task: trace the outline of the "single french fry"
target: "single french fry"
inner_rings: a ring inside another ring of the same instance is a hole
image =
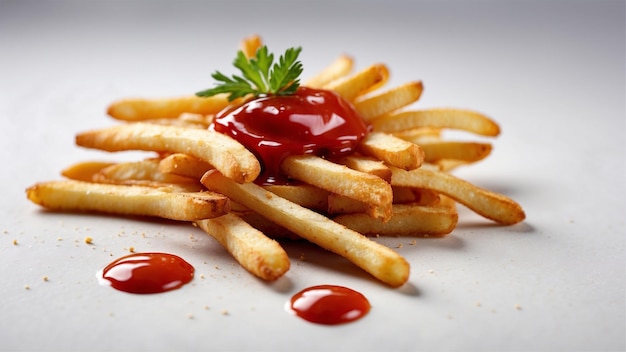
[[[193,125],[204,126],[207,128],[210,126],[214,119],[214,115],[207,115],[195,113],[181,113],[176,120],[189,123]]]
[[[226,94],[221,94],[210,97],[185,96],[181,97],[163,98],[148,99],[140,98],[133,99],[129,98],[114,102],[108,107],[107,112],[113,118],[126,121],[139,121],[153,119],[172,118],[176,118],[183,113],[194,113],[206,115],[211,114],[215,114],[228,106],[229,103]]]
[[[352,58],[346,55],[342,55],[333,62],[328,66],[314,76],[309,78],[304,84],[304,86],[314,88],[322,88],[329,83],[338,79],[350,73],[353,67],[354,61]]]
[[[352,169],[379,177],[389,183],[391,179],[391,171],[382,161],[366,157],[351,155],[334,160],[332,161],[346,166]]]
[[[424,160],[428,162],[436,162],[443,159],[447,159],[460,160],[468,162],[474,162],[479,161],[487,157],[491,153],[492,147],[491,143],[456,141],[446,141],[441,140],[437,141],[433,141],[423,142],[419,144],[424,153]]]
[[[261,279],[268,281],[273,281],[279,278],[290,269],[290,262],[287,254],[281,246],[274,240],[269,238],[261,232],[250,225],[234,214],[230,213],[225,215],[211,219],[196,220],[195,223],[198,227],[217,240],[244,268]]]
[[[390,184],[376,176],[353,170],[343,165],[336,164],[321,158],[309,155],[303,155],[301,156],[292,156],[288,157],[282,162],[281,167],[282,171],[293,178],[302,181],[333,193],[341,195],[361,201],[371,206],[381,208],[381,216],[388,217],[391,207],[393,194]]]
[[[168,174],[177,175],[199,180],[205,172],[213,168],[210,164],[198,158],[182,153],[175,153],[167,156],[160,160],[158,167],[161,173]]]
[[[93,176],[101,170],[107,167],[116,164],[111,162],[88,161],[74,164],[62,170],[61,175],[69,179],[81,181],[85,181],[89,182],[93,181]]]
[[[235,201],[241,203],[268,219],[284,227],[302,237],[330,251],[342,256],[383,282],[393,287],[401,286],[408,280],[410,267],[407,261],[396,252],[383,245],[368,239],[359,233],[352,231],[320,214],[289,201],[272,193],[253,183],[238,184],[216,172],[209,171],[203,177],[201,181],[207,188],[226,195]]]
[[[394,204],[401,204],[410,203],[416,205],[436,205],[440,203],[440,196],[437,192],[427,189],[416,188],[410,187],[406,187],[392,186],[393,192]]]
[[[333,214],[360,213],[368,213],[370,208],[367,204],[354,199],[339,195],[335,194],[330,194],[327,199],[327,213],[332,215]]]
[[[368,235],[397,236],[444,236],[450,233],[456,225],[458,220],[458,214],[453,209],[443,206],[427,206],[400,204],[394,204],[391,219],[386,222],[382,222],[363,213],[338,215],[333,220],[358,232]]]
[[[441,137],[441,128],[419,127],[421,128],[416,128],[408,130],[397,131],[392,133],[395,136],[410,142],[417,144],[426,137],[434,138]],[[385,133],[391,133],[390,131]]]
[[[419,81],[404,84],[381,93],[371,96],[363,97],[354,101],[354,106],[364,120],[368,122],[374,120],[378,117],[396,110],[411,104],[420,98],[423,88],[423,84]]]
[[[164,183],[171,184],[183,184],[198,183],[197,181],[189,178],[171,174],[164,174],[159,171],[159,166],[160,160],[155,158],[145,160],[119,163],[103,168],[93,175],[93,182],[124,184],[138,184],[137,181],[143,181]]]
[[[334,91],[348,101],[352,101],[359,96],[382,84],[387,80],[389,75],[387,67],[381,64],[375,64],[349,77],[336,81],[334,81],[324,87],[326,89]]]
[[[81,133],[76,136],[76,144],[83,147],[94,148],[111,152],[129,150],[139,150],[175,153],[185,153],[201,159],[210,164],[228,177],[242,183],[254,181],[260,172],[260,164],[256,157],[242,145],[230,137],[217,132],[201,129],[193,129],[171,126],[164,126],[141,123],[130,123]]]
[[[422,164],[424,157],[424,153],[418,145],[404,140],[389,134],[378,132],[370,132],[359,144],[358,151],[366,155],[375,157],[380,160],[384,161],[388,165],[393,166],[409,170],[417,168]]]
[[[187,221],[217,217],[226,214],[229,210],[229,201],[227,197],[213,192],[195,192],[191,193],[169,192],[162,189],[150,187],[103,184],[71,180],[38,183],[27,189],[27,198],[33,202],[48,209],[60,211],[97,212],[126,215],[151,216],[174,220]]]
[[[466,206],[478,214],[501,224],[510,225],[523,221],[525,218],[525,213],[519,204],[507,197],[481,188],[466,181],[447,173],[418,169],[407,171],[397,168],[392,168],[392,185],[397,186],[425,188],[430,189],[443,194]]]
[[[307,208],[321,211],[325,211],[328,207],[328,200],[329,192],[320,188],[305,184],[303,185],[264,185],[263,188],[283,198]]]
[[[257,51],[262,45],[262,38],[257,35],[253,35],[243,39],[240,45],[242,51],[247,58],[251,58],[255,56]]]
[[[500,133],[500,129],[497,123],[488,117],[480,113],[468,110],[439,108],[435,109],[408,111],[391,112],[385,115],[379,116],[371,121],[373,130],[384,132],[393,132],[407,130],[424,127],[458,129],[486,136],[496,136]]]

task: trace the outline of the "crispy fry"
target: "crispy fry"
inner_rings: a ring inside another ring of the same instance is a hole
[[[334,193],[361,201],[373,207],[380,209],[380,215],[384,218],[389,217],[392,200],[392,190],[390,185],[379,177],[354,170],[342,165],[339,165],[318,157],[307,155],[302,156],[290,156],[283,161],[281,167],[284,172],[291,177]]]
[[[139,121],[153,119],[170,118],[175,119],[183,113],[194,113],[206,115],[211,114],[215,114],[225,108],[229,103],[226,95],[217,95],[209,98],[189,96],[171,98],[149,99],[138,98],[136,99],[125,99],[114,102],[108,107],[107,112],[113,118],[126,121]]]
[[[424,158],[424,153],[418,145],[401,139],[389,134],[377,132],[371,132],[359,143],[358,150],[363,154],[375,157],[383,161],[388,165],[397,167],[409,170],[417,168],[421,165]]]
[[[102,184],[71,180],[39,183],[27,189],[27,196],[31,201],[48,209],[61,211],[98,212],[127,215],[151,216],[174,220],[187,221],[217,217],[226,214],[229,210],[229,200],[223,195],[211,192],[200,192],[188,193],[168,192],[161,189],[151,187]]]
[[[397,186],[424,188],[434,190],[443,194],[466,206],[484,217],[505,225],[515,224],[524,220],[525,214],[519,204],[503,195],[491,192],[476,186],[468,182],[446,173],[418,169],[407,171],[396,168],[392,168],[392,185]]]
[[[406,106],[418,100],[421,95],[423,88],[421,81],[414,82],[410,82],[375,95],[361,98],[356,100],[354,103],[356,109],[364,120],[369,122],[380,116],[391,112]]]
[[[400,236],[444,236],[450,233],[456,225],[458,218],[458,214],[452,208],[445,206],[427,206],[400,204],[394,204],[393,209],[392,216],[390,220],[384,223],[363,213],[350,214],[340,215],[334,218],[335,221],[358,232],[369,235]]]
[[[468,162],[474,162],[479,161],[487,157],[490,153],[492,149],[492,145],[490,143],[455,141],[447,141],[440,140],[436,141],[430,141],[419,144],[424,152],[424,160],[428,162],[436,162],[440,160],[447,159],[460,160]]]
[[[428,189],[424,189],[408,187],[403,187],[396,186],[392,187],[393,191],[394,204],[398,204],[409,203],[416,205],[436,205],[440,203],[440,195],[436,192]]]
[[[93,176],[102,169],[115,164],[111,162],[89,161],[77,163],[61,171],[61,175],[69,179],[81,181],[85,181],[89,182],[93,181]]]
[[[154,158],[145,160],[119,163],[103,168],[93,175],[93,182],[121,184],[142,184],[141,181],[154,182],[179,185],[180,184],[187,184],[198,183],[197,181],[189,178],[171,174],[164,174],[159,171],[159,159]]]
[[[247,58],[250,58],[255,56],[258,49],[263,45],[261,37],[257,35],[254,35],[243,39],[240,45],[242,51]]]
[[[462,130],[486,136],[497,136],[500,132],[499,125],[485,115],[473,111],[458,109],[430,109],[426,110],[406,111],[392,112],[376,118],[372,121],[373,130],[384,132],[393,132],[413,129],[422,127],[441,128],[446,128]]]
[[[214,238],[247,270],[263,280],[269,281],[273,281],[277,279],[287,272],[290,266],[290,262],[286,252],[276,241],[269,238],[259,231],[251,226],[236,215],[231,213],[212,219],[196,220],[195,223],[201,229]]]
[[[84,147],[95,148],[111,152],[129,150],[139,150],[174,153],[185,153],[201,159],[213,166],[228,177],[242,183],[253,181],[260,172],[260,165],[256,157],[238,142],[226,135],[208,130],[181,128],[183,127],[153,125],[142,123],[132,123],[119,125],[98,130],[84,132],[76,135],[76,144]]]
[[[267,185],[262,187],[283,198],[307,208],[321,211],[325,211],[328,207],[328,200],[329,192],[320,188],[309,185]]]
[[[333,161],[343,165],[345,165],[354,170],[377,176],[389,183],[391,179],[391,171],[382,161],[366,157],[351,155]]]
[[[332,82],[323,88],[334,91],[348,101],[352,101],[359,96],[385,83],[389,75],[387,67],[381,64],[373,65],[361,71],[354,75],[341,80]]]
[[[309,78],[304,84],[304,86],[315,88],[322,88],[331,82],[336,80],[350,73],[353,67],[353,59],[346,55],[342,55],[333,62],[328,66],[314,76]]]
[[[175,153],[167,156],[160,160],[158,167],[161,173],[168,174],[177,175],[199,180],[206,171],[212,169],[212,166],[208,163],[198,158],[182,153]]]
[[[330,251],[343,256],[352,262],[383,282],[393,287],[400,286],[408,280],[410,268],[408,262],[401,256],[389,248],[368,239],[360,234],[340,225],[324,216],[306,208],[300,206],[274,194],[252,183],[238,184],[216,172],[209,171],[200,181],[209,189],[219,192],[259,213],[266,218],[286,228],[304,238]]]

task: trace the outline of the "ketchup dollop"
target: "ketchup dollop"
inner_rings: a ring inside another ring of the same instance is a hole
[[[164,253],[135,253],[120,258],[107,265],[98,275],[99,281],[104,284],[109,284],[114,288],[118,290],[130,293],[144,294],[159,293],[176,289],[191,281],[194,274],[194,270],[193,266],[181,258],[175,255]]]
[[[320,285],[307,288],[295,294],[290,300],[288,309],[300,317],[310,322],[328,325],[336,325],[351,322],[361,318],[369,312],[371,306],[366,297],[357,291],[342,286],[328,285]]]
[[[323,157],[336,157],[352,153],[360,141],[368,133],[368,127],[350,103],[334,92],[300,86],[295,94],[283,96],[262,96],[246,102],[242,105],[227,108],[217,114],[211,127],[215,131],[229,135],[241,143],[258,157],[262,166],[261,174],[256,180],[256,184],[276,184],[289,183],[280,170],[280,164],[287,156],[311,154]]]

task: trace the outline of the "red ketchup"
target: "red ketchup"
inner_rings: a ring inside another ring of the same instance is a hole
[[[367,298],[360,293],[346,287],[330,285],[320,285],[308,288],[301,291],[294,295],[290,300],[288,309],[298,316],[310,322],[327,325],[334,325],[346,323],[359,319],[368,313],[371,307]]]
[[[194,274],[194,267],[179,257],[171,254],[161,253],[135,253],[118,259],[106,266],[98,275],[99,281],[104,284],[109,284],[115,289],[126,292],[142,294],[159,293],[176,289],[191,281]]]
[[[294,95],[280,96],[265,96],[250,100],[242,105],[227,108],[216,115],[212,128],[216,131],[231,136],[256,155],[262,166],[262,172],[255,182],[259,184],[283,184],[289,182],[280,170],[280,164],[287,156],[309,154],[325,157],[336,157],[352,153],[360,141],[368,133],[368,128],[351,104],[332,91],[300,87]]]

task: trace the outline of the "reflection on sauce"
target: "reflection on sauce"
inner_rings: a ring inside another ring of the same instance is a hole
[[[287,179],[280,173],[280,164],[287,156],[310,154],[325,157],[343,156],[353,152],[360,141],[368,133],[368,128],[350,103],[331,91],[300,87],[294,95],[280,96],[265,96],[248,101],[242,105],[228,108],[217,114],[211,128],[218,132],[231,136],[256,155],[262,165],[261,175],[256,180],[256,184],[267,184],[286,183]]]
[[[334,325],[346,323],[359,319],[368,313],[371,307],[369,302],[365,296],[358,292],[348,288],[340,286],[328,285],[320,285],[308,288],[299,292],[292,297],[289,303],[289,310],[298,316],[310,322],[328,325]]]
[[[181,258],[172,254],[160,253],[135,253],[115,260],[98,273],[98,280],[103,284],[109,285],[118,290],[130,293],[146,294],[153,293],[159,293],[176,289],[191,281],[194,274],[194,267]]]

